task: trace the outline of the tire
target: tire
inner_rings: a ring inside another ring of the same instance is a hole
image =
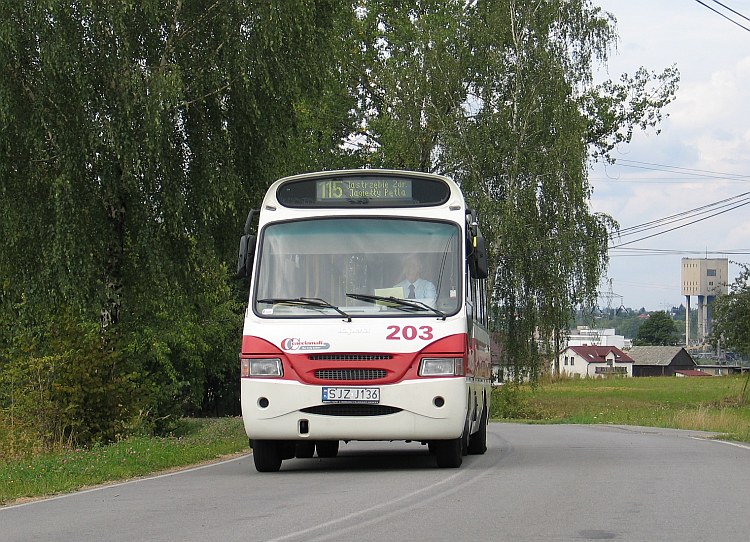
[[[339,440],[333,441],[317,441],[316,446],[317,454],[319,458],[334,458],[337,456],[339,449]]]
[[[470,420],[467,418],[461,438],[462,449],[462,455],[465,456],[469,455],[469,451],[470,425]]]
[[[253,440],[253,456],[255,467],[258,472],[275,472],[279,471],[282,461],[280,447],[278,441],[268,440]]]
[[[295,457],[296,449],[295,441],[278,441],[279,451],[280,456],[282,460],[291,459]]]
[[[315,441],[299,441],[295,443],[295,457],[300,458],[312,458],[314,454],[315,450]]]
[[[487,449],[486,439],[487,437],[487,425],[488,421],[487,408],[484,406],[480,420],[480,426],[477,432],[469,437],[468,453],[472,455],[481,455],[485,453]]]
[[[434,441],[435,458],[439,468],[457,468],[461,466],[463,458],[463,444],[464,440],[463,436],[454,439]]]

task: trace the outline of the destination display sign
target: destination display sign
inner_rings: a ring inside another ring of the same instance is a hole
[[[401,175],[334,175],[312,179],[294,179],[280,185],[277,191],[277,197],[280,204],[289,207],[309,208],[396,207],[413,207],[441,205],[448,200],[450,192],[449,185],[439,179],[412,177]]]
[[[316,196],[318,201],[328,201],[346,199],[404,200],[412,198],[412,180],[393,178],[360,178],[358,179],[328,179],[316,181]]]

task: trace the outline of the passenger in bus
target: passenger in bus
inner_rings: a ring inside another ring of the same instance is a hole
[[[431,305],[435,303],[437,296],[436,288],[434,284],[428,280],[422,278],[422,260],[415,254],[408,254],[404,260],[402,276],[405,278],[394,286],[403,288],[403,298],[419,300],[427,303]]]

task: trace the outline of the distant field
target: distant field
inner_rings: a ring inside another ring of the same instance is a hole
[[[729,439],[750,442],[750,404],[741,397],[748,376],[688,378],[663,377],[607,379],[572,379],[543,383],[533,388],[529,386],[512,387],[502,387],[495,392],[493,416],[548,423],[619,424],[650,426],[711,431]]]

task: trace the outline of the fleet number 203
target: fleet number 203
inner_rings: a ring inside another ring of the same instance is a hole
[[[412,326],[402,326],[392,325],[387,327],[388,333],[386,338],[389,340],[413,340],[418,339],[425,340],[429,340],[433,339],[433,330],[431,326],[422,326],[418,327]]]

